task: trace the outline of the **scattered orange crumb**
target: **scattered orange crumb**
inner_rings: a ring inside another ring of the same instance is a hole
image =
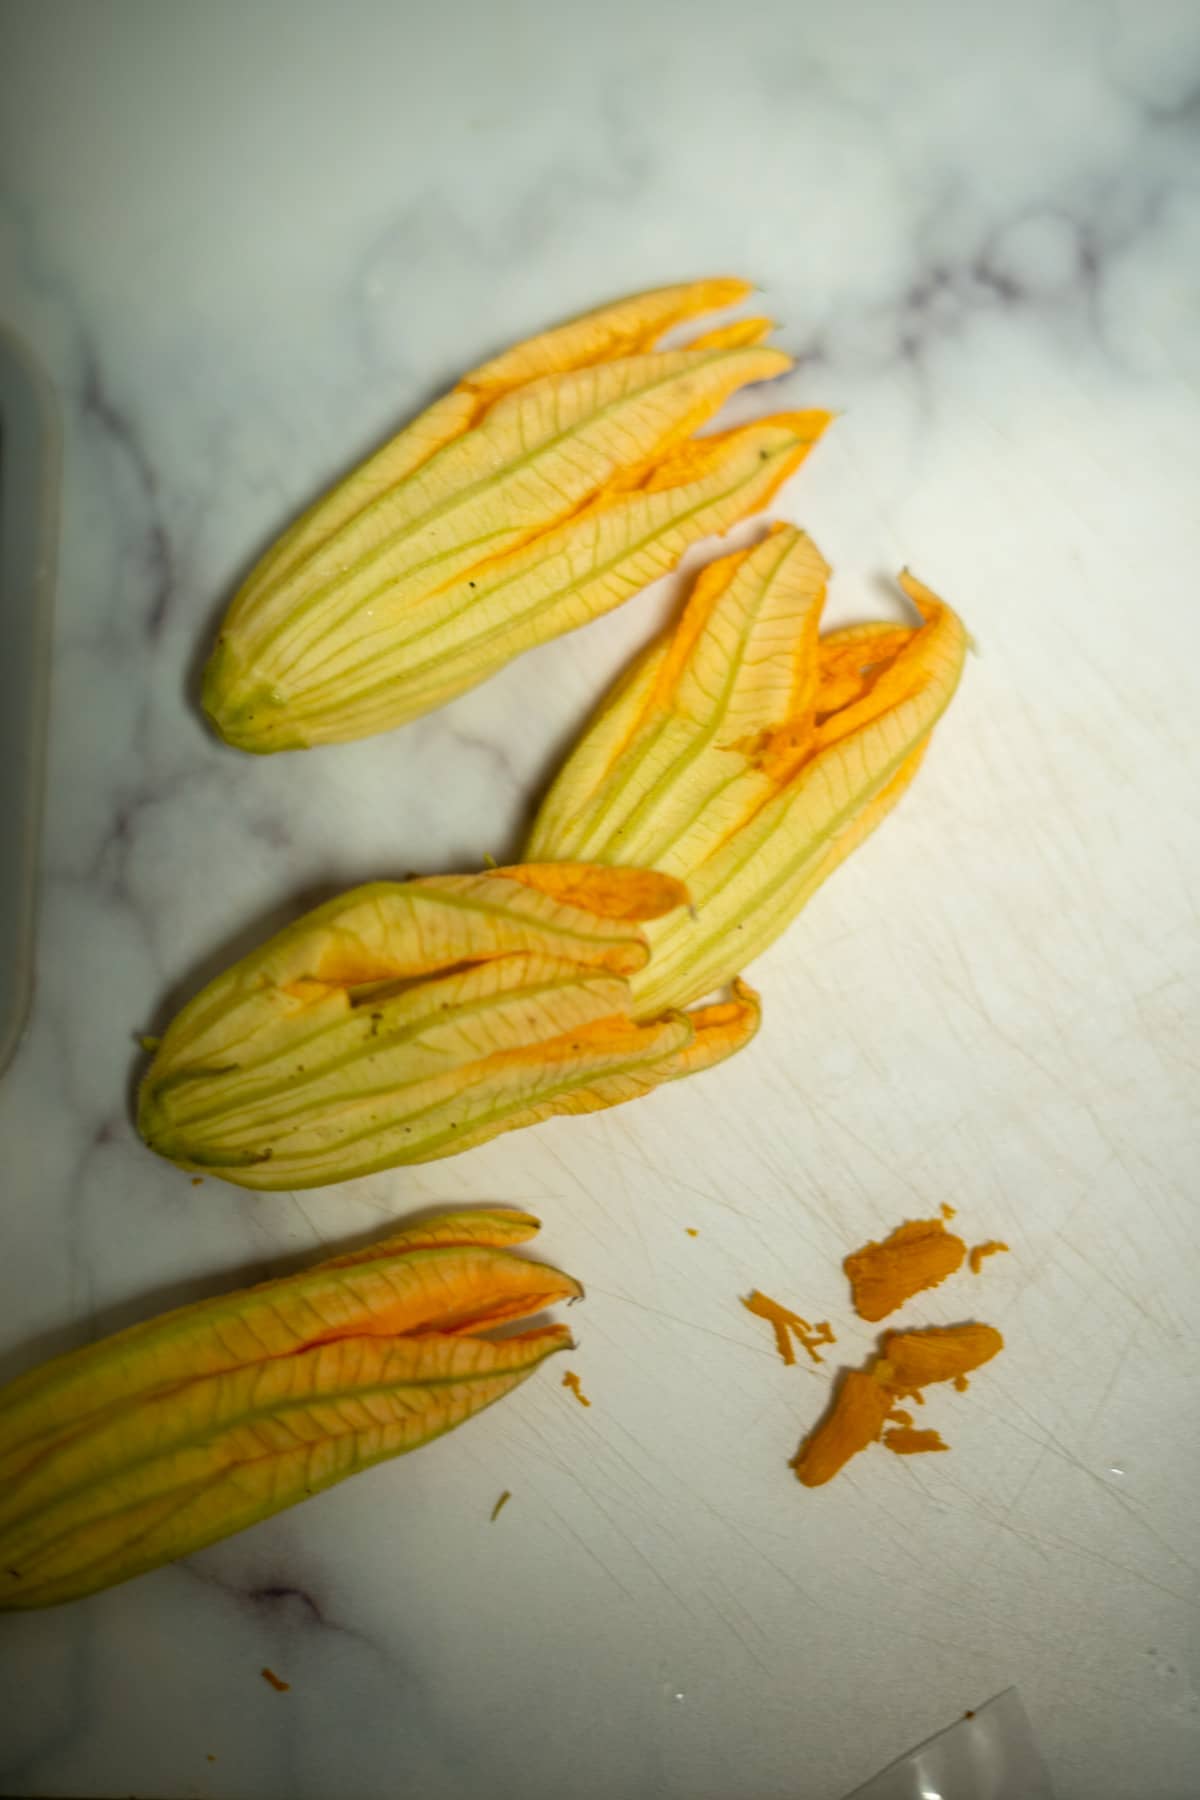
[[[885,1448],[899,1455],[906,1455],[944,1451],[950,1449],[937,1431],[932,1429],[915,1429],[908,1426],[900,1426],[887,1431],[882,1440]]]
[[[815,1430],[802,1445],[792,1464],[798,1480],[808,1488],[823,1485],[833,1478],[852,1457],[880,1438],[893,1398],[871,1372],[850,1369],[843,1378],[830,1409]]]
[[[888,1413],[888,1423],[906,1426],[912,1426],[914,1422],[913,1415],[903,1408],[895,1407]]]
[[[212,1753],[207,1753],[206,1760],[210,1762],[215,1762],[217,1759],[216,1755]]]
[[[290,1692],[290,1683],[280,1678],[269,1668],[263,1667],[261,1671],[262,1678],[274,1689],[278,1692]]]
[[[882,1357],[877,1367],[878,1377],[894,1390],[917,1388],[963,1375],[992,1359],[1004,1346],[1003,1336],[993,1327],[977,1324],[909,1331],[892,1331],[885,1334]]]
[[[687,1236],[694,1238],[698,1237],[699,1233],[697,1228],[685,1228]]]
[[[968,1377],[964,1374],[960,1373],[954,1377],[953,1384],[955,1390],[961,1393],[967,1392],[970,1385]]]
[[[567,1371],[563,1376],[561,1385],[565,1388],[571,1390],[580,1404],[590,1408],[591,1402],[583,1393],[581,1389],[581,1378],[575,1371]]]
[[[491,1512],[490,1518],[490,1522],[495,1522],[503,1509],[512,1496],[510,1490],[505,1489],[499,1496]]]
[[[943,1219],[948,1221],[957,1216],[957,1210],[954,1206],[947,1202],[942,1202],[940,1208],[940,1212]]]
[[[195,1176],[191,1178],[191,1185],[195,1186],[202,1185],[204,1181],[204,1178],[199,1176]]]
[[[973,1709],[967,1709],[964,1714],[964,1718],[967,1720],[972,1720],[977,1715]]]
[[[1009,1247],[1005,1242],[997,1240],[991,1240],[973,1247],[970,1251],[968,1259],[971,1272],[977,1275],[981,1272],[982,1263],[984,1259],[996,1254],[1009,1252]]]
[[[768,1321],[773,1327],[777,1349],[784,1363],[790,1366],[795,1363],[794,1340],[800,1343],[815,1364],[824,1361],[816,1346],[837,1342],[828,1321],[823,1321],[813,1325],[795,1313],[769,1298],[756,1289],[741,1302],[751,1313]]]
[[[870,1322],[881,1320],[918,1292],[937,1285],[961,1266],[967,1251],[962,1238],[947,1232],[941,1218],[903,1223],[883,1242],[872,1241],[845,1258],[843,1266],[852,1286],[854,1307],[861,1317]]]

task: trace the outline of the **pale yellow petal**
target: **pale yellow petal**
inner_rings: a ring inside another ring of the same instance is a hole
[[[0,1389],[0,1481],[7,1483],[30,1463],[47,1441],[72,1434],[84,1422],[116,1405],[201,1374],[219,1374],[263,1357],[280,1358],[334,1338],[461,1328],[464,1319],[492,1321],[534,1312],[578,1293],[577,1284],[559,1272],[468,1239],[452,1243],[381,1245],[361,1255],[335,1259],[253,1287],[180,1308],[46,1363]]]
[[[182,1075],[219,1074],[256,1058],[285,1051],[301,1037],[337,1024],[380,983],[404,981],[500,956],[537,955],[623,975],[646,961],[645,938],[634,924],[598,918],[499,875],[425,877],[404,883],[375,883],[353,890],[313,910],[217,977],[176,1016],[162,1039],[145,1082],[151,1090]]]
[[[412,1450],[460,1424],[519,1385],[547,1356],[571,1343],[564,1327],[551,1327],[498,1341],[433,1333],[407,1340],[349,1338],[188,1383],[113,1409],[40,1463],[6,1492],[0,1538],[0,1607],[43,1606],[98,1590],[231,1534],[385,1459]]]
[[[302,566],[317,549],[388,490],[398,485],[447,443],[462,435],[477,418],[482,404],[477,397],[457,389],[434,402],[410,424],[305,511],[261,558],[239,591],[228,618],[232,624],[252,600]]]
[[[635,671],[616,705],[628,710],[630,692],[643,700],[636,723],[623,716],[619,731],[602,715],[564,766],[531,833],[528,854],[541,859],[557,855],[655,866],[682,878],[776,790],[784,764],[775,745],[780,733],[789,732],[796,761],[810,736],[816,683],[815,644],[828,570],[809,538],[789,527],[778,527],[751,550],[717,560],[701,572],[677,626],[642,662],[656,670],[652,685],[643,686],[645,672]],[[592,732],[618,753],[601,772]]]
[[[938,606],[892,667],[903,675],[887,687],[888,708],[880,712],[868,698],[857,727],[828,743],[715,852],[687,876],[694,910],[647,926],[653,956],[646,972],[631,981],[638,1016],[651,1016],[665,1005],[684,1004],[724,984],[775,939],[826,877],[894,805],[914,773],[928,736],[952,697],[961,674],[967,646],[965,629],[949,608]]]
[[[510,1248],[530,1241],[541,1229],[541,1221],[534,1215],[512,1208],[469,1207],[459,1211],[443,1213],[411,1225],[355,1250],[324,1259],[316,1266],[323,1269],[341,1268],[414,1249],[477,1246],[495,1248]]]
[[[412,607],[402,595],[377,598],[358,635],[332,640],[323,656],[310,658],[301,705],[305,743],[332,742],[390,728],[450,700],[520,653],[616,607],[643,586],[669,572],[692,542],[726,529],[767,501],[810,451],[829,421],[824,413],[783,416],[688,443],[661,464],[651,477],[629,490],[609,490],[577,516],[516,552],[482,564]],[[294,707],[287,728],[298,729]]]
[[[143,1107],[140,1124],[149,1145],[180,1164],[240,1177],[242,1167],[270,1163],[268,1186],[288,1187],[288,1172],[319,1150],[336,1180],[358,1171],[363,1139],[422,1140],[418,1121],[433,1102],[468,1088],[478,1065],[508,1052],[536,1049],[584,1026],[625,1012],[629,987],[618,975],[521,956],[496,959],[375,996],[338,1026],[324,1029],[274,1055],[210,1077],[163,1086]]]
[[[411,606],[465,570],[520,545],[580,509],[624,470],[644,467],[711,416],[742,385],[782,374],[790,360],[778,349],[736,348],[652,353],[536,381],[500,398],[472,430],[454,438],[410,475],[352,518],[290,578],[274,584],[232,615],[226,639],[231,655],[255,657],[255,679],[283,681],[326,639],[379,600],[405,598]]]
[[[339,1107],[324,1120],[310,1114],[272,1131],[271,1156],[244,1164],[205,1164],[207,1170],[241,1186],[266,1189],[306,1187],[449,1156],[543,1117],[616,1103],[614,1099],[589,1103],[586,1091],[607,1080],[625,1080],[628,1098],[655,1085],[657,1077],[644,1071],[691,1040],[692,1027],[684,1014],[673,1014],[635,1026],[623,1013],[595,1020],[552,1039],[540,1039],[457,1065],[404,1091],[400,1105],[384,1093]]]

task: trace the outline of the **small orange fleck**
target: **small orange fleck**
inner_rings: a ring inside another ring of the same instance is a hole
[[[191,1178],[191,1185],[195,1187],[203,1184],[204,1178],[199,1176],[195,1176]]]
[[[970,1385],[968,1377],[961,1373],[954,1377],[953,1386],[959,1393],[968,1391]]]
[[[895,1407],[888,1415],[888,1423],[906,1426],[912,1426],[914,1422],[913,1415],[903,1408]]]
[[[492,1510],[490,1517],[490,1522],[495,1522],[503,1509],[512,1496],[510,1490],[505,1489],[499,1496]]]
[[[982,1263],[985,1258],[1000,1253],[1005,1253],[1009,1251],[1009,1247],[1005,1242],[997,1240],[991,1240],[973,1247],[970,1251],[968,1259],[971,1272],[977,1275],[981,1272]]]
[[[279,1693],[290,1691],[290,1683],[283,1680],[267,1667],[263,1667],[261,1671],[262,1678],[274,1689]]]
[[[916,1429],[906,1426],[898,1426],[884,1433],[883,1444],[887,1449],[898,1455],[905,1455],[945,1451],[950,1449],[935,1429]]]
[[[764,1295],[757,1289],[741,1302],[753,1314],[772,1324],[778,1352],[785,1364],[791,1366],[796,1362],[792,1339],[800,1343],[814,1363],[822,1363],[823,1359],[816,1348],[818,1344],[836,1342],[828,1321],[824,1321],[814,1326],[800,1316]]]
[[[971,1721],[976,1715],[974,1710],[969,1709],[964,1712],[964,1718]]]
[[[590,1408],[591,1402],[583,1393],[581,1389],[581,1378],[575,1371],[568,1371],[564,1374],[561,1386],[572,1391],[580,1404]]]
[[[694,1238],[698,1237],[699,1231],[695,1228],[690,1228],[685,1228],[687,1236]]]
[[[212,1753],[208,1753],[205,1759],[211,1763],[216,1762],[217,1758],[216,1755]]]
[[[957,1216],[957,1209],[952,1205],[947,1202],[942,1202],[940,1208],[941,1215],[943,1219],[948,1221]]]

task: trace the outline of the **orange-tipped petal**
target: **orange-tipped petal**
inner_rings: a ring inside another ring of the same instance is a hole
[[[907,574],[901,583],[923,616],[920,627],[859,626],[816,640],[827,570],[816,549],[793,528],[778,527],[752,549],[713,563],[701,573],[677,625],[632,666],[559,774],[533,826],[525,854],[536,861],[577,859],[654,866],[686,882],[693,905],[648,925],[651,961],[632,981],[637,1017],[689,1004],[726,983],[782,931],[820,884],[886,816],[916,774],[933,728],[956,689],[967,646],[965,630],[952,612]]]
[[[614,477],[588,506],[516,550],[494,557],[447,582],[415,608],[401,595],[393,603],[378,597],[358,632],[338,640],[312,668],[305,699],[305,730],[313,743],[389,728],[445,702],[486,676],[521,650],[576,627],[611,609],[674,567],[689,545],[712,533],[720,533],[767,502],[807,455],[828,421],[825,414],[788,414],[678,444],[650,466],[632,465]],[[344,726],[351,698],[353,733]]]
[[[495,872],[478,876],[433,878],[360,888],[315,910],[213,981],[171,1022],[141,1086],[139,1124],[148,1142],[175,1160],[203,1169],[261,1165],[275,1147],[269,1126],[311,1109],[350,1104],[391,1087],[397,1092],[451,1066],[537,1037],[559,1035],[577,1021],[626,1009],[623,978],[646,962],[646,938],[635,924],[588,911]],[[271,1172],[265,1185],[288,1185]],[[625,877],[632,894],[641,884]]]
[[[761,1024],[762,1008],[759,994],[741,979],[734,979],[729,999],[689,1009],[684,1015],[693,1027],[694,1036],[662,1066],[658,1079],[665,1082],[701,1072],[725,1060],[745,1047],[756,1034]]]
[[[419,1248],[481,1247],[510,1248],[530,1241],[541,1228],[541,1221],[533,1215],[516,1209],[480,1207],[445,1213],[412,1225],[356,1250],[325,1259],[317,1266],[321,1268],[340,1268]]]
[[[80,1597],[158,1566],[245,1528],[382,1461],[413,1450],[452,1429],[516,1388],[549,1355],[571,1345],[566,1328],[551,1326],[499,1341],[431,1333],[412,1340],[344,1340],[139,1398],[135,1410],[121,1406],[44,1457],[28,1479],[8,1490],[1,1529],[0,1607],[41,1607]]]
[[[931,619],[927,641],[904,654],[905,686],[889,687],[887,710],[877,710],[878,688],[863,706],[872,710],[840,739],[832,735],[833,719],[818,729],[814,751],[796,773],[698,867],[671,868],[688,882],[694,909],[648,927],[652,956],[646,970],[634,979],[635,1006],[640,1014],[699,997],[726,981],[772,943],[826,878],[890,812],[918,770],[931,730],[954,695],[968,644],[962,624],[947,607]]]
[[[687,348],[694,350],[701,349],[743,347],[761,344],[767,340],[775,328],[774,320],[757,316],[733,321],[725,325],[716,327],[688,340]]]
[[[826,566],[809,540],[790,527],[776,527],[755,548],[716,560],[701,572],[677,624],[662,644],[651,649],[610,705],[621,715],[617,728],[603,712],[561,772],[535,822],[527,854],[539,858],[581,856],[614,863],[639,862],[690,878],[682,872],[697,867],[778,788],[777,772],[764,766],[765,734],[790,718],[810,730],[818,620],[824,597]],[[595,755],[594,738],[608,751],[602,766]]]
[[[465,377],[462,386],[473,393],[494,394],[551,374],[559,374],[649,350],[667,331],[695,316],[739,303],[752,291],[749,283],[736,278],[710,278],[690,283],[671,285],[637,294],[592,310],[506,350]]]

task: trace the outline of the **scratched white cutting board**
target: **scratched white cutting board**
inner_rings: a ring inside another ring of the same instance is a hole
[[[539,1250],[585,1280],[574,1355],[587,1410],[547,1372],[464,1432],[185,1564],[69,1610],[0,1624],[0,1792],[227,1796],[250,1800],[668,1795],[673,1800],[836,1800],[918,1739],[1011,1682],[1022,1691],[1062,1800],[1188,1800],[1198,1767],[1196,1189],[1198,819],[1197,215],[1188,104],[1200,51],[1189,9],[1016,4],[999,9],[771,6],[743,21],[709,4],[636,10],[621,0],[570,22],[536,5],[437,9],[15,9],[0,76],[0,295],[58,384],[68,435],[39,985],[29,1034],[0,1089],[0,1194],[7,1243],[0,1370],[437,1202],[514,1202],[545,1218]],[[189,671],[238,570],[297,504],[455,373],[515,334],[634,285],[725,267],[748,270],[803,364],[779,402],[837,406],[843,417],[778,509],[809,527],[837,569],[836,618],[886,609],[885,579],[906,561],[963,610],[980,648],[911,797],[754,972],[767,1008],[759,1041],[727,1067],[630,1108],[513,1136],[456,1161],[289,1200],[191,1184],[137,1145],[126,1112],[134,1032],[315,889],[513,852],[529,798],[621,659],[671,602],[651,595],[400,735],[305,758],[240,759],[207,737],[188,702]],[[949,1200],[968,1239],[1006,1238],[1012,1252],[939,1289],[905,1318],[994,1320],[1009,1346],[964,1394],[929,1399],[950,1454],[905,1462],[874,1450],[822,1493],[801,1491],[786,1463],[826,1402],[833,1369],[868,1352],[839,1268],[847,1249]],[[784,1368],[739,1297],[755,1285],[838,1331],[829,1366]]]

